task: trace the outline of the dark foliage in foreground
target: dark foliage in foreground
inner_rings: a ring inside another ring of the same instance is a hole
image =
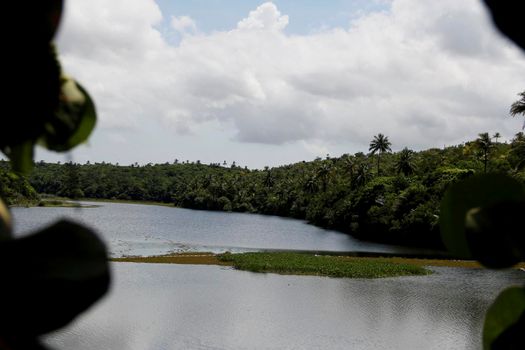
[[[60,221],[22,237],[14,235],[11,216],[5,204],[28,204],[37,198],[36,192],[21,174],[28,174],[32,170],[34,149],[37,144],[54,151],[61,152],[70,150],[88,138],[96,122],[95,106],[89,95],[78,82],[63,74],[52,39],[57,30],[63,7],[63,0],[50,0],[27,3],[15,2],[6,3],[8,16],[2,21],[4,32],[9,32],[3,43],[7,53],[4,58],[2,101],[5,112],[0,130],[0,151],[10,162],[13,172],[3,163],[0,172],[0,279],[2,283],[0,290],[0,350],[42,350],[47,348],[37,339],[68,324],[100,298],[109,289],[110,275],[107,252],[104,243],[89,227],[64,220]],[[24,13],[26,31],[12,30],[19,27],[20,21],[19,13]],[[32,86],[29,93],[21,93],[28,86]]]

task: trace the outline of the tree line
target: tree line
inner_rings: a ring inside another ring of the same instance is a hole
[[[259,170],[252,170],[236,166],[226,167],[215,164],[208,165],[197,163],[173,163],[121,166],[102,162],[81,164],[70,162],[62,164],[37,162],[30,177],[25,179],[9,172],[7,162],[0,162],[0,176],[18,179],[7,184],[2,180],[2,191],[11,186],[15,188],[16,196],[35,198],[36,193],[73,198],[86,198],[159,201],[186,208],[257,213],[292,217],[305,220],[316,225],[346,232],[358,238],[388,243],[432,247],[442,247],[438,229],[439,207],[442,195],[450,184],[476,173],[499,172],[510,174],[525,183],[525,135],[519,132],[509,143],[498,142],[499,134],[491,136],[483,132],[477,139],[460,145],[416,151],[405,148],[399,152],[391,153],[391,144],[387,136],[378,133],[370,143],[369,154],[359,153],[321,159]]]

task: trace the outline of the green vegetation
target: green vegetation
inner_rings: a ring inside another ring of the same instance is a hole
[[[219,255],[225,254],[216,254],[208,252],[184,252],[180,253],[171,253],[162,255],[146,256],[126,256],[115,258],[111,258],[110,261],[115,262],[149,263],[170,264],[212,265],[233,266],[233,261],[226,259],[219,260]],[[341,256],[340,259],[348,260],[357,259],[364,261],[374,261],[379,260],[383,262],[387,262],[399,264],[405,264],[423,267],[435,266],[444,267],[475,268],[483,268],[479,262],[472,260],[431,259],[407,257],[382,257],[378,255],[377,257],[363,257]],[[519,263],[512,268],[521,269],[525,268],[525,263]]]
[[[141,172],[129,173],[122,185],[119,177],[87,179],[86,183],[81,183],[80,170],[76,164],[68,163],[66,177],[62,168],[56,169],[55,178],[36,175],[30,180],[38,191],[76,198],[85,196],[98,198],[149,199],[202,209],[249,211],[305,218],[316,224],[338,228],[369,239],[382,239],[400,243],[433,244],[436,220],[440,215],[436,203],[446,188],[479,170],[479,164],[470,157],[482,150],[483,170],[509,174],[519,181],[509,181],[504,177],[497,180],[498,194],[486,192],[489,176],[453,186],[442,207],[451,214],[443,222],[446,232],[454,233],[452,222],[459,217],[459,238],[451,237],[450,247],[472,253],[487,266],[500,267],[510,265],[525,257],[525,243],[516,227],[525,205],[522,192],[514,202],[507,190],[524,184],[525,142],[523,134],[519,132],[509,147],[497,142],[493,150],[478,142],[445,149],[421,152],[421,164],[414,158],[415,171],[405,171],[407,165],[393,167],[394,161],[385,156],[387,171],[380,174],[380,155],[391,148],[385,137],[382,149],[373,141],[370,150],[378,153],[375,178],[370,171],[370,159],[363,154],[282,167],[261,172],[239,171],[233,162],[231,172],[200,169],[196,178],[194,168],[179,179],[176,170],[166,168],[170,174],[148,169],[150,177],[140,178]],[[106,248],[93,232],[86,227],[64,221],[59,222],[29,237],[13,238],[8,212],[0,199],[0,251],[3,286],[1,290],[0,347],[14,349],[42,348],[38,337],[65,325],[107,291],[109,284]],[[33,151],[37,143],[53,151],[69,150],[87,139],[96,123],[95,107],[87,92],[76,82],[62,74],[52,40],[60,20],[62,0],[38,2],[30,11],[24,11],[26,4],[16,5],[11,13],[25,13],[33,35],[10,35],[5,45],[15,54],[6,55],[8,69],[4,77],[4,110],[16,112],[6,117],[5,127],[0,128],[0,151],[9,158],[14,172],[27,174],[33,166]],[[525,294],[523,288],[514,287],[502,293],[488,311],[484,329],[484,349],[523,348],[523,330],[525,326]],[[525,42],[521,27],[508,19],[520,7],[501,2],[484,0],[497,27],[524,50]],[[0,177],[0,197],[10,203],[33,198],[36,194],[26,182],[10,173],[3,161]],[[513,116],[525,113],[525,92],[521,92],[521,99],[512,105],[510,112]],[[7,16],[6,28],[17,27],[18,16]],[[479,191],[474,197],[465,196],[469,187]],[[494,241],[499,254],[492,260],[491,255]],[[32,94],[19,93],[26,90],[30,81]],[[25,255],[33,258],[20,261]]]
[[[127,256],[115,258],[111,258],[110,261],[117,262],[149,263],[170,264],[180,264],[203,265],[224,265],[231,266],[231,263],[219,260],[216,254],[205,252],[190,252],[186,253],[179,253],[151,256]]]
[[[425,275],[430,273],[430,271],[416,265],[389,262],[381,259],[357,258],[351,258],[293,253],[252,253],[232,254],[226,253],[218,256],[219,260],[225,262],[231,262],[236,269],[245,270],[255,272],[268,272],[284,274],[313,275],[336,277],[359,278],[375,278],[414,275]]]
[[[387,152],[391,152],[391,147],[390,149],[391,143],[387,137],[380,133],[371,141],[369,148],[369,151],[371,151],[371,155],[373,155],[377,153],[377,174],[380,175],[380,164],[381,154]]]
[[[510,112],[511,116],[515,116],[521,114],[525,117],[525,91],[524,91],[520,93],[519,92],[520,99],[516,101],[511,105]]]
[[[323,256],[286,252],[259,252],[255,253],[232,254],[228,253],[216,255],[209,253],[182,253],[143,257],[134,256],[117,258],[112,258],[111,261],[118,262],[183,264],[196,264],[232,266],[237,269],[254,272],[273,273],[297,275],[313,275],[335,277],[360,278],[373,278],[418,275],[424,275],[432,273],[421,266],[426,265],[446,265],[446,261],[434,261],[418,259],[386,258],[364,258],[333,256]],[[464,265],[470,267],[472,263]]]
[[[493,144],[490,137],[488,133],[481,133],[480,132],[479,137],[476,141],[476,146],[482,156],[484,167],[484,173],[488,172],[487,171],[487,167],[489,159],[489,155],[493,146]]]
[[[248,212],[299,218],[319,226],[346,232],[361,239],[425,247],[442,247],[438,226],[441,197],[450,185],[477,173],[494,172],[510,174],[521,182],[525,182],[525,136],[519,132],[509,144],[490,140],[490,146],[485,154],[477,140],[441,149],[432,149],[416,152],[406,148],[396,153],[382,152],[379,173],[376,167],[378,155],[358,153],[334,158],[321,159],[259,170],[251,170],[237,166],[224,167],[219,164],[205,164],[176,161],[172,163],[122,166],[105,163],[87,163],[82,165],[73,163],[57,164],[37,162],[28,181],[38,193],[75,198],[105,199],[131,201],[148,201],[195,209]],[[8,171],[8,162],[0,162],[0,170]],[[391,143],[382,134],[381,143]]]
[[[414,162],[414,151],[410,150],[406,147],[400,152],[395,165],[396,170],[398,174],[402,174],[406,176],[410,176],[415,172],[416,168]]]
[[[38,195],[34,188],[31,186],[26,178],[18,175],[8,170],[9,168],[0,166],[0,198],[4,200],[7,205],[16,205],[23,206],[36,204],[38,201]]]

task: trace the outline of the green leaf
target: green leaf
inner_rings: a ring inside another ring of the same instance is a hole
[[[33,235],[14,240],[0,242],[0,276],[2,283],[0,290],[0,330],[6,334],[22,337],[40,335],[64,326],[101,297],[109,287],[109,270],[105,245],[94,232],[84,226],[67,221],[61,221]]]
[[[85,98],[85,101],[81,112],[82,114],[80,121],[75,131],[71,136],[69,140],[69,147],[73,148],[79,144],[86,141],[95,127],[97,117],[94,103],[88,93],[80,84],[76,83],[77,86]]]
[[[33,149],[34,145],[32,141],[25,141],[25,142],[10,146],[8,152],[5,152],[10,159],[13,171],[19,173],[24,174],[28,174],[32,170],[33,164]]]
[[[12,226],[11,221],[11,217],[7,208],[7,207],[4,202],[0,199],[0,241],[11,238],[11,230]]]
[[[87,92],[80,84],[69,78],[65,78],[62,83],[61,90],[61,96],[59,106],[54,118],[45,125],[45,132],[39,143],[48,149],[60,152],[67,151],[86,141],[94,128],[96,123],[96,113],[94,104],[91,98]]]
[[[468,178],[451,186],[446,192],[441,204],[440,227],[443,242],[450,252],[461,258],[476,258],[486,265],[498,267],[509,266],[520,260],[517,252],[512,246],[521,234],[519,222],[521,216],[520,211],[524,204],[525,194],[523,186],[516,180],[508,176],[500,174],[484,174]]]
[[[486,314],[483,332],[483,349],[525,349],[525,289],[521,287],[510,287],[501,293],[490,307]]]

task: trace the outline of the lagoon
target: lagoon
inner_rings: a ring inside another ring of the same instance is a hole
[[[519,270],[499,272],[477,269],[447,268],[432,268],[435,273],[429,276],[405,277],[377,279],[342,279],[310,276],[287,276],[272,274],[258,274],[214,266],[112,263],[115,278],[111,293],[101,302],[70,326],[46,339],[47,343],[57,349],[125,349],[130,350],[163,349],[386,349],[480,349],[483,315],[491,301],[504,286],[523,283],[525,273]]]
[[[69,326],[45,338],[45,342],[56,349],[336,349],[480,349],[484,312],[497,294],[507,286],[525,283],[525,273],[520,270],[497,270],[432,267],[433,275],[374,279],[352,279],[251,273],[218,266],[111,263],[113,283],[109,294]],[[300,250],[402,252],[402,248],[358,241],[344,234],[318,228],[297,220],[260,215],[199,211],[146,205],[103,203],[97,208],[12,208],[17,235],[23,235],[61,217],[68,217],[88,224],[99,232],[107,243],[112,256],[158,254],[181,251],[244,251],[264,249],[295,249]]]
[[[330,251],[406,252],[410,252],[414,249],[360,241],[346,234],[309,225],[304,221],[274,216],[240,213],[203,211],[161,206],[102,202],[81,202],[87,204],[95,204],[100,206],[92,208],[32,207],[28,208],[18,207],[10,208],[13,214],[15,233],[20,236],[61,218],[69,218],[86,224],[96,230],[107,243],[112,257],[118,257],[128,255],[155,255],[174,252],[197,251],[222,252],[229,251],[233,252],[254,251],[266,249]]]

